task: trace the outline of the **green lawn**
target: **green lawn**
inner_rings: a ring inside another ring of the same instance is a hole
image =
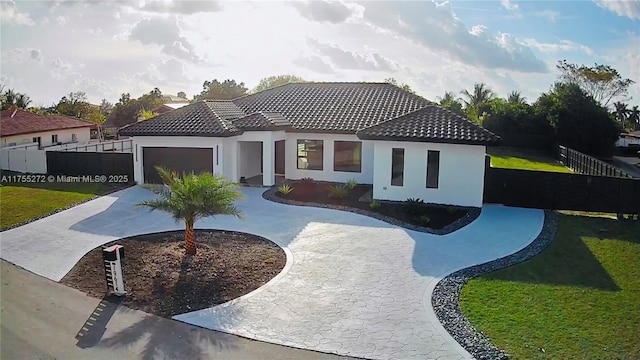
[[[498,346],[517,359],[640,359],[640,223],[621,222],[605,217],[582,216],[560,214],[558,233],[550,247],[541,254],[526,262],[471,280],[462,290],[460,304],[463,312],[476,327],[483,332]]]
[[[555,172],[572,172],[571,170],[560,163],[556,159],[541,151],[530,149],[526,149],[507,147],[488,147],[487,152],[491,157],[491,163],[492,167],[501,168],[506,168],[530,170],[535,170]]]
[[[6,185],[0,186],[0,230],[18,223],[39,217],[54,211],[85,200],[97,195],[100,195],[112,189],[105,185],[97,183],[40,183],[42,184],[14,185]]]

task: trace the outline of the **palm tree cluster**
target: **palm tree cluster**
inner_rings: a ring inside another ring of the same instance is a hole
[[[31,100],[28,95],[14,91],[13,89],[9,89],[5,90],[5,86],[0,85],[0,96],[1,110],[5,110],[14,108],[27,109],[32,101]]]
[[[633,108],[629,108],[627,104],[619,101],[614,103],[614,109],[612,113],[620,123],[623,129],[629,129],[634,130],[640,126],[640,110],[638,106],[633,106]]]
[[[200,174],[188,173],[179,175],[178,173],[159,167],[155,167],[165,185],[146,185],[144,186],[160,196],[156,198],[140,202],[138,206],[148,207],[151,211],[158,210],[169,213],[176,222],[183,221],[185,225],[185,251],[187,255],[196,255],[196,240],[194,230],[194,225],[197,220],[207,217],[218,215],[230,215],[242,218],[242,213],[235,205],[235,201],[244,197],[238,189],[238,184],[229,181],[222,176],[204,172]]]

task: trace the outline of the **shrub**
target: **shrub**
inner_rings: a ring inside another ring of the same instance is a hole
[[[428,225],[431,220],[429,216],[425,215],[421,215],[423,216],[420,216],[420,223],[425,226]]]
[[[370,208],[375,210],[375,209],[379,208],[381,204],[376,200],[372,200],[369,205]]]
[[[416,198],[410,198],[405,201],[404,205],[404,209],[407,214],[412,216],[416,216],[421,214],[425,211],[426,205],[422,199]]]
[[[283,195],[287,195],[293,191],[293,189],[290,185],[286,184],[284,184],[278,187],[278,192],[282,194]]]
[[[314,181],[314,179],[310,177],[304,177],[300,180],[304,183],[313,183]]]
[[[348,189],[350,190],[354,189],[357,185],[358,184],[356,180],[354,179],[349,179],[345,184]]]
[[[457,207],[451,205],[446,207],[446,212],[450,215],[454,214],[457,210]]]
[[[329,188],[329,197],[332,198],[339,198],[337,199],[344,198],[348,193],[348,188],[344,185],[334,185],[330,187]]]

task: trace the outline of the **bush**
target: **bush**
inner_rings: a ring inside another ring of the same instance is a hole
[[[287,195],[293,191],[293,189],[290,185],[286,184],[282,184],[284,185],[279,186],[278,191],[280,193],[283,195]]]
[[[369,205],[370,208],[374,210],[379,208],[381,204],[376,200],[372,200]]]
[[[405,201],[404,205],[404,209],[407,214],[413,216],[417,216],[423,213],[426,208],[426,205],[422,199],[416,198],[410,198]]]
[[[329,197],[331,198],[335,198],[339,199],[343,198],[348,194],[348,190],[350,190],[344,185],[334,185],[330,187],[329,188]]]
[[[304,183],[313,183],[314,181],[314,179],[310,177],[304,177],[300,180]]]
[[[454,214],[457,210],[458,209],[454,206],[451,205],[446,207],[446,212],[450,215]]]
[[[354,189],[357,185],[358,184],[356,180],[355,179],[351,179],[347,181],[345,185],[350,190]]]
[[[420,223],[425,226],[428,225],[431,220],[429,216],[425,215],[421,215],[420,218]]]

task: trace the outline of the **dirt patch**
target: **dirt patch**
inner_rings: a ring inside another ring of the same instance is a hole
[[[195,257],[185,256],[182,231],[176,231],[143,235],[119,240],[106,245],[116,244],[124,245],[124,256],[123,267],[126,295],[121,305],[166,317],[206,308],[237,298],[263,285],[278,274],[283,268],[286,262],[286,256],[282,248],[270,241],[254,235],[236,232],[211,230],[196,230],[196,237],[198,252]],[[78,289],[92,296],[100,298],[106,294],[106,287],[100,246],[86,254],[60,282],[66,285]]]
[[[336,185],[336,183],[304,181],[294,181],[289,184],[294,190],[285,196],[277,191],[275,195],[280,198],[289,200],[312,203],[327,204],[331,204],[369,211],[401,221],[413,225],[427,227],[433,229],[442,229],[468,214],[469,209],[455,206],[426,205],[416,212],[408,213],[407,208],[404,202],[381,201],[377,208],[371,208],[370,202],[360,201],[361,197],[371,190],[371,185],[358,185],[354,188],[348,191],[345,197],[341,198],[330,197],[330,187]]]

